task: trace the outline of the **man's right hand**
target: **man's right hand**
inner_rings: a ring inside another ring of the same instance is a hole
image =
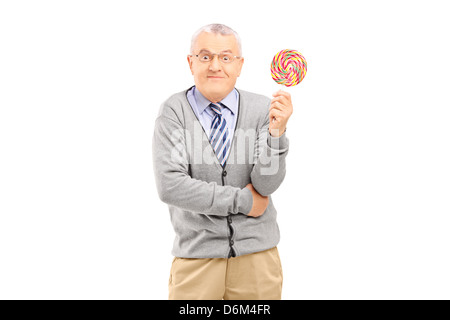
[[[253,199],[253,203],[252,208],[248,214],[248,216],[254,217],[258,217],[262,215],[265,211],[269,203],[269,199],[268,196],[263,196],[258,193],[254,188],[252,184],[251,183],[246,186],[252,193]]]

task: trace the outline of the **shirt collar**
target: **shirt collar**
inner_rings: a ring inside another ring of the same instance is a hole
[[[236,89],[232,88],[234,89],[222,100],[220,102],[226,106],[232,113],[232,114],[236,114],[237,113],[238,105],[238,95]],[[193,91],[194,89],[194,96],[196,101],[199,114],[202,114],[209,105],[211,102],[201,94],[199,90],[198,91],[194,85]]]

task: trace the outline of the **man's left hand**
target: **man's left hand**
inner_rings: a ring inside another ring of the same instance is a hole
[[[282,135],[286,129],[286,126],[289,118],[293,112],[293,108],[291,100],[291,95],[287,92],[279,90],[273,94],[274,98],[272,99],[271,104],[269,111],[269,119],[270,121],[269,126],[269,130],[270,134],[274,137],[278,137]]]

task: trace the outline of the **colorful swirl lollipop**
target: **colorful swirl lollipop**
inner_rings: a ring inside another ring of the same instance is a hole
[[[299,84],[304,78],[306,74],[307,68],[307,64],[305,59],[298,51],[286,49],[279,52],[274,56],[271,66],[271,72],[273,80],[279,84],[283,85],[287,87],[293,86]]]

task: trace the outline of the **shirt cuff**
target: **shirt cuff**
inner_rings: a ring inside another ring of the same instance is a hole
[[[244,188],[237,192],[237,212],[240,213],[247,215],[251,211],[253,204],[253,197],[252,193],[248,188],[244,187]]]

